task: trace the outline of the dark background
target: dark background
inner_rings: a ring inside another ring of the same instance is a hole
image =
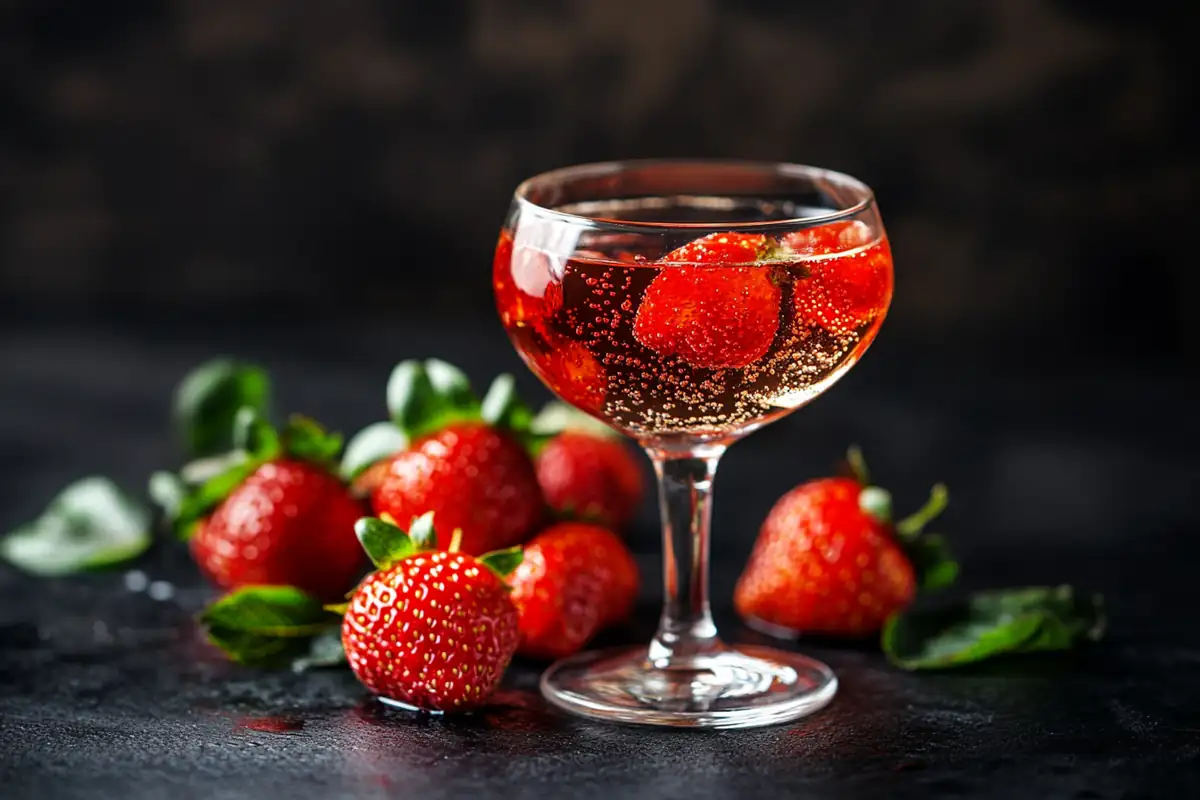
[[[287,0],[113,0],[102,3],[9,0],[0,12],[0,291],[7,313],[54,315],[273,313],[293,319],[420,316],[463,320],[492,314],[486,270],[495,233],[515,184],[538,171],[584,161],[643,156],[723,156],[799,161],[850,172],[875,187],[897,252],[898,290],[887,334],[941,341],[971,336],[976,359],[1004,350],[1055,362],[1082,355],[1169,364],[1198,359],[1200,341],[1187,318],[1197,292],[1189,214],[1199,176],[1193,59],[1197,16],[1190,3],[1024,0],[816,3],[697,0],[344,2],[298,3]]]
[[[850,441],[858,441],[901,511],[917,506],[935,479],[950,484],[952,504],[940,527],[956,543],[966,586],[1067,582],[1106,593],[1112,624],[1105,644],[1078,657],[959,676],[900,675],[868,648],[817,647],[844,679],[835,707],[810,723],[739,738],[649,736],[523,711],[498,716],[511,731],[365,724],[353,714],[363,694],[348,676],[269,676],[232,668],[200,645],[188,619],[210,597],[177,544],[158,546],[139,566],[178,589],[165,603],[125,591],[119,574],[36,582],[0,564],[0,733],[0,782],[18,795],[222,796],[333,784],[349,794],[395,786],[473,793],[569,787],[576,796],[743,796],[788,787],[825,796],[927,797],[937,795],[1105,798],[1188,797],[1195,785],[1200,533],[1197,392],[1195,198],[1198,179],[1195,3],[1099,0],[941,0],[814,3],[718,0],[429,1],[155,0],[8,0],[0,14],[0,531],[32,517],[67,480],[101,471],[136,492],[152,469],[176,464],[167,418],[171,389],[191,365],[221,352],[256,360],[273,370],[279,411],[303,410],[347,432],[383,417],[386,374],[400,358],[438,356],[461,363],[479,384],[508,369],[536,401],[547,398],[506,341],[490,299],[490,254],[512,190],[524,176],[576,162],[638,156],[722,156],[800,161],[849,172],[875,187],[896,254],[896,301],[873,350],[829,395],[730,450],[716,488],[713,599],[728,637],[746,638],[729,611],[730,592],[758,525],[775,499],[802,479],[826,473]],[[657,596],[655,509],[648,501],[630,538],[647,575],[634,640],[648,637]],[[230,738],[228,714],[288,714],[307,720],[309,739]]]

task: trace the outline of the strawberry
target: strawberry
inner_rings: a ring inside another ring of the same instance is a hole
[[[352,535],[354,522],[363,512],[363,507],[331,469],[331,461],[341,448],[341,436],[327,433],[311,420],[295,416],[281,432],[262,419],[257,409],[248,406],[238,413],[235,440],[239,449],[224,457],[191,464],[182,473],[186,479],[191,472],[190,485],[163,473],[156,477],[176,481],[175,495],[163,502],[177,532],[189,541],[190,552],[200,569],[212,582],[225,589],[254,584],[292,585],[325,599],[340,596],[360,574],[363,560]]]
[[[361,573],[362,557],[352,535],[354,523],[364,513],[361,504],[351,496],[344,483],[321,467],[298,460],[280,459],[262,464],[227,496],[206,520],[202,520],[188,543],[193,558],[206,577],[220,588],[229,589],[246,585],[294,585],[320,597],[333,599],[341,595]]]
[[[538,434],[554,434],[536,453],[535,464],[538,479],[548,506],[560,516],[595,522],[617,530],[629,523],[642,499],[644,483],[642,466],[628,446],[611,428],[561,403],[549,403],[532,423]]]
[[[369,690],[384,698],[430,712],[467,711],[484,704],[498,685],[519,643],[518,613],[503,578],[522,560],[519,548],[477,558],[457,551],[457,535],[446,551],[428,551],[436,542],[430,513],[413,523],[410,535],[384,520],[364,517],[354,529],[378,570],[367,577],[350,597],[342,622],[342,642],[348,663],[358,680]]]
[[[531,459],[522,445],[506,434],[482,422],[463,422],[450,425],[415,441],[410,448],[393,456],[370,502],[377,514],[389,514],[403,525],[431,510],[446,528],[462,530],[463,551],[476,554],[520,543],[541,519],[543,500]]]
[[[822,328],[836,335],[845,335],[872,321],[885,312],[890,300],[892,279],[892,262],[890,248],[885,237],[871,244],[871,232],[864,223],[853,221],[835,223],[794,232],[783,239],[783,247],[797,254],[818,257],[805,262],[810,272],[809,278],[796,282],[793,292],[793,306],[797,319],[803,324]]]
[[[635,316],[634,335],[640,344],[664,356],[677,355],[692,366],[704,369],[743,368],[767,354],[778,328],[781,291],[770,270],[761,266],[726,266],[752,264],[770,252],[769,241],[762,235],[714,233],[682,246],[660,260],[665,265],[648,287]]]
[[[860,221],[841,221],[795,231],[783,237],[782,244],[795,254],[809,256],[828,255],[847,251],[870,244],[872,236],[869,226]]]
[[[541,332],[545,332],[545,323],[562,305],[562,280],[554,280],[549,257],[545,254],[528,247],[515,248],[511,232],[502,231],[496,247],[493,263],[493,280],[498,309],[505,325],[528,325]]]
[[[516,544],[526,539],[542,518],[544,503],[531,459],[522,440],[532,415],[515,399],[510,376],[499,377],[483,402],[475,397],[464,374],[444,361],[406,361],[395,367],[387,390],[392,422],[374,424],[356,435],[348,446],[342,469],[360,490],[369,491],[375,513],[389,515],[403,525],[428,512],[434,512],[443,526],[461,531],[463,551],[475,554]]]
[[[553,391],[575,407],[597,414],[603,408],[606,398],[608,380],[603,366],[584,345],[551,332],[545,337],[546,351],[527,354],[527,359],[530,366]]]
[[[638,572],[635,561],[619,537],[606,528],[584,523],[566,522],[552,525],[526,544],[523,560],[512,576],[512,599],[520,613],[520,654],[534,658],[553,659],[577,653],[599,630],[622,620],[631,612],[637,594]]]
[[[539,453],[535,463],[538,481],[549,507],[560,514],[592,520],[614,528],[622,528],[629,522],[641,500],[643,491],[643,475],[641,466],[624,442],[610,437],[598,437],[587,433],[567,431],[553,438]]]
[[[925,508],[893,527],[890,518],[890,497],[885,490],[865,485],[865,469],[859,469],[860,478],[828,478],[807,482],[782,496],[763,523],[751,557],[735,589],[735,608],[748,624],[775,632],[804,632],[857,636],[878,631],[889,616],[911,603],[919,586],[936,588],[952,581],[958,569],[945,553],[939,536],[920,536],[921,528],[943,509],[946,501],[945,487],[937,486]],[[861,458],[852,454],[852,463],[861,464]]]

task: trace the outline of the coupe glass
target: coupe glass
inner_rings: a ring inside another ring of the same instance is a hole
[[[734,728],[782,722],[813,712],[833,699],[838,681],[827,666],[806,656],[765,647],[725,645],[718,637],[710,612],[708,586],[712,484],[719,460],[729,444],[804,405],[827,389],[859,359],[877,333],[891,298],[893,264],[871,189],[847,175],[794,164],[729,161],[654,160],[592,164],[551,171],[518,186],[496,250],[493,277],[498,309],[511,340],[528,366],[562,399],[636,440],[652,458],[658,480],[663,532],[665,601],[657,633],[649,646],[588,652],[554,663],[542,676],[541,691],[554,704],[584,716],[651,725]]]

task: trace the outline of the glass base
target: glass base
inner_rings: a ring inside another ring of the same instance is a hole
[[[674,727],[745,728],[781,723],[811,714],[827,705],[837,692],[838,680],[827,665],[802,655],[756,646],[743,646],[736,649],[723,646],[713,652],[672,660],[669,666],[656,667],[648,658],[646,648],[621,648],[583,653],[555,663],[541,676],[541,692],[552,704],[575,714],[609,721]]]

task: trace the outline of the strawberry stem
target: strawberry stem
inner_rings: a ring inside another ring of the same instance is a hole
[[[458,552],[460,548],[463,534],[462,530],[460,528],[456,528],[453,532],[451,538],[448,549],[449,552]]]
[[[914,539],[919,535],[926,525],[942,513],[948,504],[948,491],[946,485],[938,483],[932,488],[930,496],[925,505],[913,514],[897,523],[896,528],[897,533],[904,539]]]
[[[847,451],[846,460],[853,477],[864,487],[869,486],[869,471],[862,452],[858,445],[851,445]]]

